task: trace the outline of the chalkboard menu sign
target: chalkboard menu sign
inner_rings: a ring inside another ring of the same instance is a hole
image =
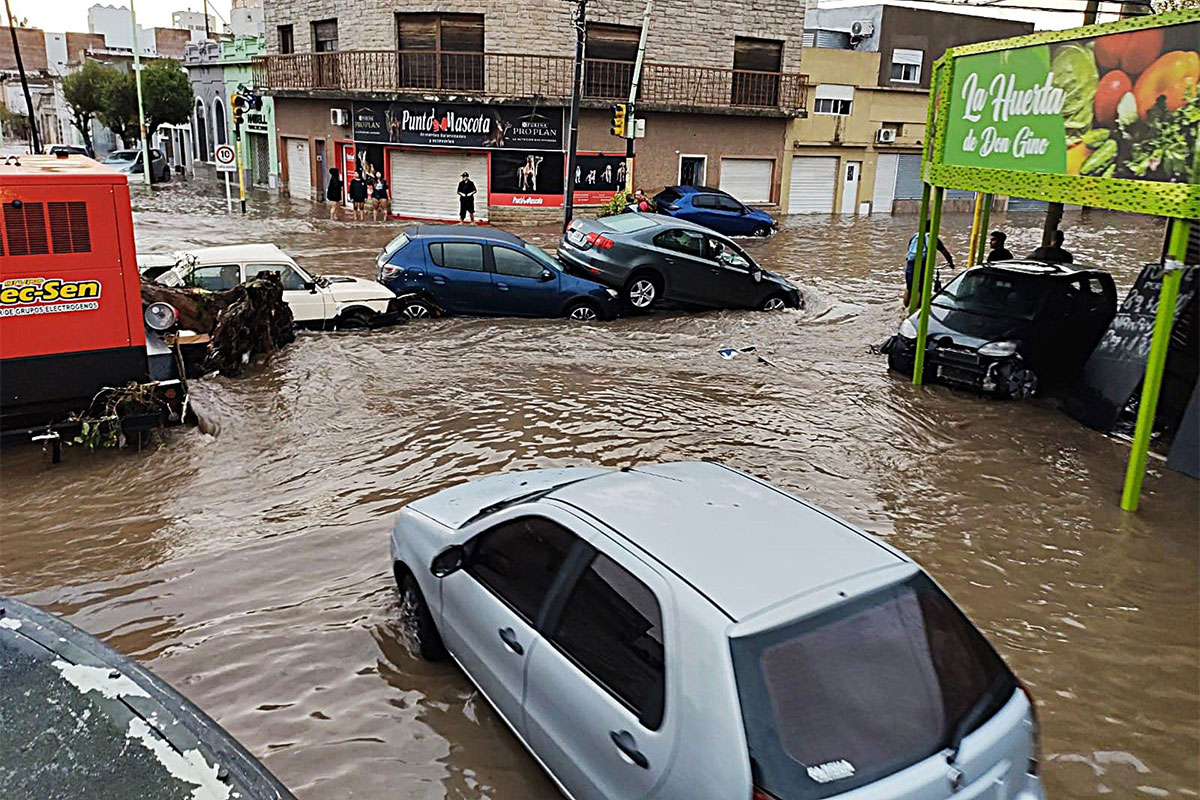
[[[1150,264],[1145,266],[1086,364],[1081,382],[1063,404],[1064,411],[1089,427],[1106,431],[1112,429],[1130,397],[1138,388],[1144,375],[1164,273],[1163,264]],[[1167,400],[1175,387],[1170,387],[1172,360],[1178,353],[1186,359],[1189,342],[1194,342],[1195,309],[1198,267],[1188,265],[1184,270],[1176,306],[1171,349],[1161,403]],[[1182,401],[1186,403],[1192,391],[1190,382]],[[1195,380],[1193,369],[1191,383]]]

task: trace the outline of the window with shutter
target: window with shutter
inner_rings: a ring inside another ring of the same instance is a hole
[[[736,36],[735,42],[731,104],[745,106],[778,106],[783,44],[781,41]]]
[[[398,13],[396,18],[401,86],[420,88],[442,88],[480,91],[483,87],[484,15],[458,14]]]
[[[584,91],[584,96],[620,100],[627,100],[631,85],[633,69],[636,59],[640,35],[640,27],[595,23],[588,23],[587,34]]]

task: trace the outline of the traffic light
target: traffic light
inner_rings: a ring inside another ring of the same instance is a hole
[[[231,95],[231,104],[233,111],[233,119],[234,127],[237,128],[243,124],[245,112],[248,110],[250,104],[247,98],[241,92],[236,92]]]
[[[611,109],[612,114],[610,131],[612,135],[623,138],[626,137],[627,121],[627,104],[623,103],[613,104]]]

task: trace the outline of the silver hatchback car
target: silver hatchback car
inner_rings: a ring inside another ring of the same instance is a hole
[[[581,800],[679,799],[805,800],[834,797],[862,800],[1042,800],[1037,721],[1031,697],[987,641],[929,576],[907,557],[867,534],[751,476],[715,463],[677,463],[616,470],[585,468],[539,470],[488,477],[431,495],[403,508],[391,538],[392,557],[405,613],[427,658],[451,655],[566,795]]]

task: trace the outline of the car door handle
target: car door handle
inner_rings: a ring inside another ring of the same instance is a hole
[[[422,278],[424,277],[424,273],[419,271],[415,271],[417,272],[412,273],[412,277],[417,278]]]
[[[641,751],[637,749],[636,743],[633,737],[628,731],[623,730],[621,731],[610,731],[610,737],[617,749],[633,763],[639,767],[645,769],[649,769],[649,762],[647,758]]]
[[[433,279],[433,283],[440,285],[444,285],[446,282],[445,278],[436,276]]]
[[[496,286],[499,291],[508,291],[509,287],[504,283],[497,283]]]
[[[516,655],[523,655],[523,647],[518,640],[516,634],[512,628],[502,628],[497,631],[501,639]]]

